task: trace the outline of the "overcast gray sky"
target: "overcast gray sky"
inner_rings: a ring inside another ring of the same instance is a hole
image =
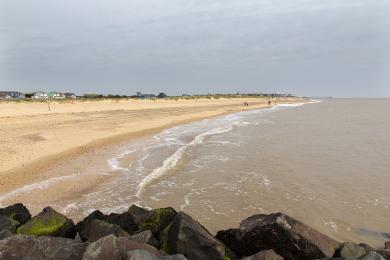
[[[133,94],[138,90],[148,93],[165,92],[170,94],[280,91],[309,96],[390,96],[390,0],[61,0],[0,0],[0,90],[19,90],[23,91],[46,90],[72,91],[78,93],[106,93]]]

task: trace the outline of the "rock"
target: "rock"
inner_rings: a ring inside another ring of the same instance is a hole
[[[17,233],[26,235],[45,236],[50,236],[70,238],[74,238],[76,234],[76,229],[74,224],[72,220],[57,212],[50,207],[46,207],[41,213],[31,219],[17,229]]]
[[[366,254],[366,250],[362,247],[354,243],[348,242],[344,243],[343,243],[341,247],[336,251],[335,256],[338,257],[353,258],[353,257],[357,258],[362,256]]]
[[[7,207],[5,208],[0,208],[0,215],[4,215],[22,224],[26,223],[27,221],[31,219],[31,215],[28,210],[23,204],[19,203]]]
[[[283,260],[284,258],[277,254],[271,249],[272,250],[265,250],[255,254],[254,255],[242,258],[241,260]]]
[[[146,216],[149,212],[149,211],[136,205],[133,205],[128,209],[127,213],[129,213],[133,218],[134,221],[138,226],[141,222]]]
[[[342,257],[332,258],[328,258],[318,259],[321,260],[385,260],[382,256],[377,253],[373,251],[370,251],[370,252],[360,257]]]
[[[83,256],[82,260],[104,260],[108,259],[113,260],[119,260],[126,259],[128,250],[129,251],[140,249],[144,250],[154,255],[158,256],[162,256],[162,253],[155,248],[151,246],[145,244],[141,244],[123,237],[118,238],[113,235],[109,235],[100,239],[93,243],[88,246]]]
[[[366,253],[367,254],[372,251],[374,251],[376,250],[369,245],[364,243],[361,243],[357,245],[359,245],[359,246],[364,248]]]
[[[390,241],[386,241],[388,242],[385,242],[385,249],[390,249]]]
[[[20,223],[4,215],[0,215],[0,231],[8,230],[10,232],[15,234],[16,233],[16,229],[19,225]]]
[[[36,260],[40,259],[51,260],[66,260],[81,259],[87,246],[87,243],[79,243],[70,239],[55,237],[48,237],[40,236],[42,237],[19,235],[16,235],[0,240],[0,260],[17,259]]]
[[[159,248],[159,241],[158,241],[150,230],[146,230],[148,231],[143,231],[134,235],[131,236],[130,239],[139,243],[141,243],[148,244],[157,248]]]
[[[282,256],[286,259],[295,259],[304,260],[319,259],[333,256],[335,249],[339,247],[339,243],[323,234],[300,222],[282,213],[277,213],[268,215],[261,214],[252,216],[241,222],[239,229],[235,231],[229,230],[227,235],[224,231],[220,231],[218,238],[223,242],[231,249],[240,256],[252,255],[263,250],[272,249],[278,254]],[[224,240],[224,237],[228,237],[230,240]]]
[[[160,240],[162,249],[169,254],[182,254],[191,260],[204,259],[230,259],[223,244],[212,236],[204,227],[195,220],[183,212],[179,212],[176,216],[171,224],[161,233]]]
[[[97,219],[99,220],[103,220],[104,218],[104,214],[98,210],[96,210],[94,211],[81,221],[77,223],[76,228],[76,229],[79,234],[79,235],[83,242],[88,240],[88,227],[92,221]]]
[[[13,235],[13,233],[12,233],[8,230],[4,230],[0,232],[0,240],[4,239]]]
[[[375,251],[382,256],[383,256],[384,259],[389,260],[390,260],[390,250],[388,249],[384,249],[380,250]]]
[[[160,257],[150,253],[147,251],[139,249],[135,250],[134,250],[127,252],[126,260],[187,260],[187,258],[182,255],[178,255],[160,256]]]
[[[132,234],[138,229],[138,225],[134,222],[133,216],[129,213],[127,212],[125,212],[121,214],[113,213],[109,214],[108,216],[104,216],[103,219],[105,221],[109,223],[114,224],[119,226],[124,230],[129,233]]]
[[[151,210],[145,217],[141,222],[139,226],[139,231],[144,231],[149,230],[153,232],[156,236],[158,236],[160,232],[166,228],[173,220],[177,214],[177,213],[173,208],[169,207],[167,208],[163,208]]]
[[[97,220],[94,220],[88,225],[87,230],[85,234],[87,238],[87,241],[92,242],[94,242],[98,240],[103,237],[105,237],[109,235],[113,235],[117,237],[129,237],[130,235],[125,231],[118,226],[101,220],[95,219]]]
[[[357,259],[362,260],[385,260],[385,258],[384,258],[379,254],[373,251],[369,252],[365,255]]]
[[[131,214],[127,212],[121,214],[113,213],[108,215],[104,215],[101,211],[96,210],[89,215],[81,221],[76,225],[76,229],[79,233],[80,237],[84,242],[88,240],[87,234],[89,225],[95,220],[101,220],[111,224],[117,225],[118,226],[125,231],[130,234],[134,233],[138,229],[138,225],[135,223]]]
[[[219,231],[217,233],[216,238],[223,242],[225,245],[234,250],[237,255],[241,256],[245,255],[245,253],[242,249],[241,244],[241,240],[242,238],[241,233],[239,229],[227,229],[229,230]]]

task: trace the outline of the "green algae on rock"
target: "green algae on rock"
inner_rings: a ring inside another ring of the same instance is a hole
[[[142,231],[151,230],[154,234],[159,235],[159,233],[167,227],[173,220],[177,214],[177,213],[173,208],[169,207],[165,208],[161,208],[150,211],[145,217],[143,221],[140,223],[139,227],[139,231]]]
[[[47,207],[40,213],[18,228],[17,231],[18,234],[28,235],[43,236],[49,236],[70,238],[74,238],[76,234],[75,226],[72,220],[57,212],[53,209],[51,207]]]

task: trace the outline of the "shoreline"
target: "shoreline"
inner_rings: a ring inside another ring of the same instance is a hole
[[[173,118],[169,115],[159,120],[153,124],[146,125],[142,128],[131,131],[127,130],[113,134],[105,132],[106,136],[96,138],[85,144],[75,146],[60,152],[44,156],[23,164],[15,168],[0,172],[1,179],[0,186],[2,191],[0,195],[1,196],[27,185],[42,182],[51,178],[65,176],[62,174],[54,176],[47,174],[50,170],[78,157],[85,155],[93,157],[97,151],[121,144],[122,143],[129,142],[160,132],[164,130],[178,125],[187,124],[192,122],[247,110],[260,109],[270,107],[266,103],[268,99],[260,98],[249,100],[250,106],[245,108],[242,104],[243,100],[237,100],[232,104],[226,104],[222,99],[217,104],[213,103],[214,110],[210,110],[210,100],[206,106],[194,107],[190,106]],[[306,102],[308,99],[295,98],[291,99],[280,99],[278,103],[299,103]],[[71,192],[78,194],[77,190],[82,191],[99,184],[99,182],[89,181],[87,187],[79,187]],[[181,107],[169,107],[167,112],[177,112]],[[54,114],[46,114],[44,115],[35,115],[32,117],[50,117]],[[109,110],[109,112],[118,113],[125,112],[122,110],[117,110],[115,106],[115,110]],[[159,112],[153,110],[157,108],[148,108],[148,112],[156,112],[157,117]],[[145,112],[144,107],[139,110],[132,108],[131,111]],[[139,121],[138,123],[142,125],[147,119]],[[79,114],[71,112],[70,116],[76,116]],[[88,114],[100,112],[84,112]],[[161,109],[167,109],[163,105]],[[92,123],[92,127],[97,126]],[[104,183],[104,178],[100,178]],[[123,120],[123,117],[118,118]],[[69,116],[69,114],[64,115]]]

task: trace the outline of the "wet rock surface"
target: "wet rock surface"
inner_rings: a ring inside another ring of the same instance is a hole
[[[172,208],[164,208],[149,210],[133,205],[125,213],[113,213],[106,215],[97,210],[92,213],[75,225],[72,220],[49,207],[45,208],[42,212],[32,218],[27,209],[21,204],[17,204],[0,209],[0,259],[23,259],[27,260],[50,259],[79,259],[92,260],[107,259],[182,260],[186,259],[193,260],[203,259],[232,260],[238,259],[249,260],[302,260],[311,259],[386,260],[390,259],[389,241],[380,249],[375,249],[365,243],[357,244],[349,242],[340,243],[287,215],[280,213],[266,215],[262,214],[252,216],[242,221],[239,227],[220,231],[214,236],[198,222],[190,216],[183,212],[177,212]]]

